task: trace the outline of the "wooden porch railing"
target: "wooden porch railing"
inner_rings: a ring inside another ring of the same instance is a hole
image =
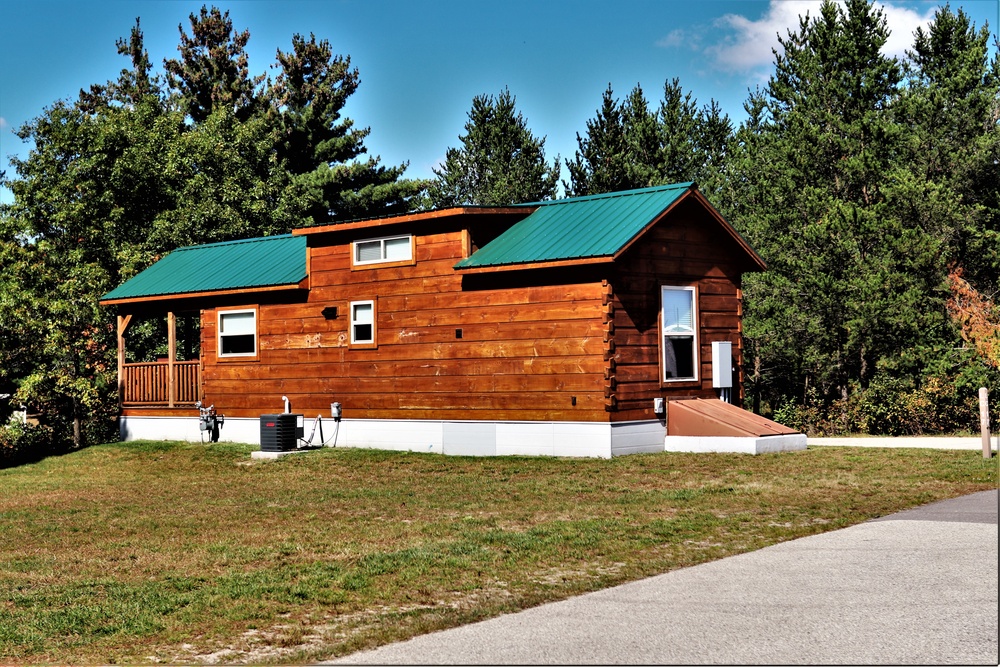
[[[201,373],[199,360],[174,362],[173,397],[171,397],[169,377],[169,363],[165,361],[136,363],[127,363],[122,365],[122,405],[127,406],[161,406],[192,405],[200,399]]]

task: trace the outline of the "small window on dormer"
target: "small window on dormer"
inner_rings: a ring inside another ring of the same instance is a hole
[[[353,242],[353,265],[363,265],[398,262],[403,263],[411,261],[413,256],[411,235],[364,240]]]

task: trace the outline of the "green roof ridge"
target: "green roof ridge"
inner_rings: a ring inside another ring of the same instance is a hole
[[[653,193],[662,191],[673,190],[685,190],[697,185],[694,181],[676,183],[628,190],[576,196],[562,199],[546,200],[530,203],[519,204],[516,206],[544,206],[584,202],[594,200],[615,198]]]
[[[625,247],[659,215],[695,186],[694,182],[681,183],[525,204],[534,208],[531,214],[518,222],[473,254],[454,265],[456,269],[481,268],[612,257]]]

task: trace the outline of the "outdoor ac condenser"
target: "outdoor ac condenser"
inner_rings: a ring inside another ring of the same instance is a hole
[[[270,452],[277,452],[288,451],[296,449],[298,433],[298,421],[302,419],[302,415],[287,413],[260,415],[260,433],[261,451]]]

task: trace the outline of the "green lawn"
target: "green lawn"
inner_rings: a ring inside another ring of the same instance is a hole
[[[225,662],[308,662],[531,606],[547,601],[845,526],[926,502],[998,487],[997,459],[986,461],[973,451],[824,448],[775,455],[655,454],[605,460],[538,458],[471,458],[330,448],[273,461],[251,461],[248,446],[145,442],[104,445],[0,472],[0,663]]]

